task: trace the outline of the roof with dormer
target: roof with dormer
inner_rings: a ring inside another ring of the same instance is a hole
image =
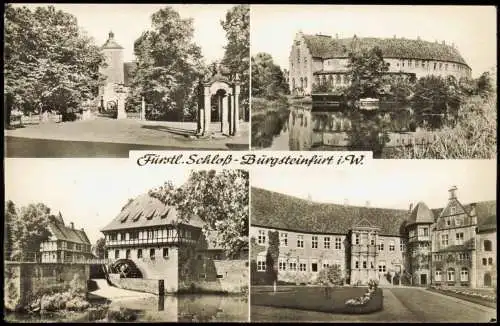
[[[453,46],[436,42],[431,42],[418,39],[390,38],[359,37],[345,38],[333,38],[328,35],[303,35],[303,36],[312,56],[323,59],[338,58],[346,58],[352,46],[355,45],[359,48],[364,48],[368,49],[376,46],[380,48],[385,58],[403,58],[425,60],[433,60],[454,62],[467,65],[465,61],[457,49]]]
[[[198,216],[194,215],[191,217],[189,221],[182,221],[179,216],[175,207],[165,204],[157,198],[153,197],[148,193],[146,193],[135,198],[127,203],[113,220],[100,231],[107,232],[111,231],[129,229],[159,226],[173,224],[183,224],[192,226],[202,228],[204,223]]]
[[[114,34],[115,33],[111,32],[108,34],[108,38],[104,45],[103,44],[102,49],[123,49],[123,47],[116,42],[114,38]]]

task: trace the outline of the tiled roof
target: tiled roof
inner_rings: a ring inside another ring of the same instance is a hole
[[[396,38],[345,38],[339,39],[321,35],[304,35],[304,38],[313,57],[325,59],[332,58],[346,58],[355,39],[359,48],[371,48],[377,46],[382,50],[384,57],[389,58],[405,58],[425,60],[431,60],[448,61],[467,64],[456,48],[445,44],[420,40]]]
[[[114,39],[114,34],[111,32],[110,31],[108,39],[102,47],[102,49],[123,49],[123,47],[117,43]]]
[[[389,235],[400,236],[402,226],[408,214],[407,210],[386,209],[382,208],[349,206],[336,204],[315,203],[302,199],[258,188],[252,187],[251,202],[251,225],[301,232],[345,234],[363,218],[367,220],[374,226],[379,228],[382,235]]]
[[[432,212],[427,206],[424,202],[419,202],[412,211],[408,220],[409,224],[422,223],[434,223],[434,216]]]
[[[136,62],[125,62],[124,65],[123,70],[124,68],[124,86],[128,87],[133,77],[134,72],[137,66]]]
[[[51,220],[49,224],[49,229],[51,233],[56,239],[61,240],[77,243],[84,244],[91,244],[84,230],[79,230],[71,228],[72,227],[65,226],[61,216],[54,216]]]
[[[480,220],[482,221],[478,221],[478,232],[492,231],[496,231],[497,224],[496,217],[496,213],[495,215],[491,215],[482,219]]]
[[[108,231],[147,227],[180,223],[197,227],[203,227],[203,222],[198,216],[192,216],[189,222],[181,222],[178,217],[175,207],[166,205],[158,199],[153,197],[146,193],[139,196],[124,206],[121,212],[105,227],[100,230],[104,232]]]

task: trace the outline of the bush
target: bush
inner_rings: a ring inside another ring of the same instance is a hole
[[[377,288],[370,296],[370,298],[365,304],[359,305],[345,305],[345,307],[336,312],[340,313],[351,314],[366,314],[375,312],[383,309],[383,294],[382,290]]]
[[[118,310],[108,310],[107,317],[108,321],[116,321],[127,322],[136,321],[138,317],[138,313],[136,310],[120,307],[120,309]]]

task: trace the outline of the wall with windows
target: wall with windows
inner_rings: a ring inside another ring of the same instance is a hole
[[[280,242],[278,264],[278,280],[286,282],[297,283],[305,283],[314,282],[318,274],[321,269],[335,264],[340,266],[342,271],[345,272],[346,268],[345,240],[347,236],[339,234],[317,234],[303,233],[281,230],[275,230],[279,232],[279,238]],[[268,232],[272,229],[257,227],[250,227],[250,236],[254,237],[258,246],[262,246],[267,249],[269,242]],[[267,250],[261,250],[257,253],[252,252],[252,258],[255,259],[256,267],[256,271],[262,273],[266,272],[266,258]]]
[[[302,89],[304,94],[309,94],[311,93],[313,65],[317,67],[318,63],[314,63],[309,50],[303,37],[300,33],[296,35],[293,43],[289,57],[289,78],[290,92],[295,95],[299,89]]]
[[[476,282],[476,287],[496,287],[497,283],[496,251],[497,245],[497,236],[496,231],[492,231],[488,232],[481,232],[477,234],[476,255],[477,253],[476,262],[476,267],[477,271]]]

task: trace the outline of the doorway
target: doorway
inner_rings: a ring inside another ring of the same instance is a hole
[[[427,274],[421,274],[420,277],[420,285],[427,285]]]
[[[490,287],[492,283],[491,277],[490,273],[485,273],[484,276],[484,286],[486,286]]]

